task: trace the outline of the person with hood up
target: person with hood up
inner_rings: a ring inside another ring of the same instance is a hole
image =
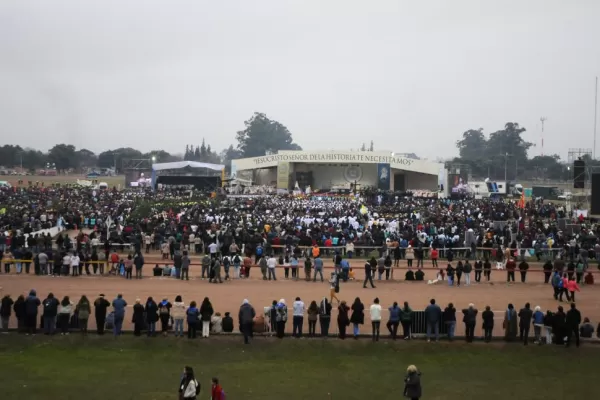
[[[0,305],[0,323],[1,321],[0,327],[4,333],[7,333],[11,314],[12,312],[12,307],[14,303],[10,295],[5,295],[2,299]],[[0,289],[1,292],[1,286]]]
[[[505,341],[515,341],[517,334],[517,327],[518,323],[517,318],[517,313],[514,309],[514,307],[512,304],[508,304],[508,307],[506,311],[503,323],[503,327],[505,331]]]
[[[58,307],[59,303],[57,299],[54,297],[53,293],[49,293],[47,298],[42,302],[43,308],[43,312],[42,316],[43,320],[43,329],[45,335],[52,335],[55,333],[57,313],[58,313]]]
[[[208,297],[205,297],[200,307],[200,313],[202,324],[202,338],[209,338],[210,328],[210,324],[211,318],[214,313],[213,307]]]
[[[192,301],[186,312],[186,316],[188,325],[188,339],[196,339],[197,324],[198,326],[200,312],[195,301]]]
[[[156,336],[156,323],[158,320],[158,304],[154,301],[152,297],[148,297],[145,306],[145,311],[146,321],[148,325],[147,336]]]
[[[175,337],[183,337],[183,333],[184,329],[183,330],[184,321],[186,317],[186,308],[184,303],[183,303],[181,295],[177,295],[173,304],[171,312],[171,316],[173,319],[173,328]]]
[[[107,310],[110,304],[105,298],[104,294],[100,294],[98,298],[94,302],[94,313],[96,321],[97,330],[97,334],[102,335],[104,334],[105,325]]]
[[[407,369],[407,373],[405,379],[404,378],[405,385],[403,394],[405,398],[413,400],[418,400],[422,395],[422,391],[420,379],[420,373],[415,365],[410,365]]]
[[[239,311],[238,316],[241,331],[243,335],[245,344],[249,344],[249,338],[253,337],[253,322],[256,315],[254,308],[249,303],[248,299],[244,299]]]

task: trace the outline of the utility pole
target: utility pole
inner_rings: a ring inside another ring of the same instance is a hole
[[[544,124],[547,119],[546,117],[542,117],[540,118],[541,124],[541,156],[545,155],[544,154]]]
[[[595,102],[594,123],[594,140],[593,155],[593,159],[597,158],[596,157],[596,140],[597,124],[597,120],[598,100],[598,77],[596,77],[595,84]]]
[[[505,158],[504,175],[504,181],[506,182],[507,180],[507,163],[508,153],[505,153]],[[506,185],[506,183],[504,184]]]

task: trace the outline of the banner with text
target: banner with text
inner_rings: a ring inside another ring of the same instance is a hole
[[[279,161],[277,171],[277,189],[282,189],[289,190],[290,167],[290,163],[283,161]]]

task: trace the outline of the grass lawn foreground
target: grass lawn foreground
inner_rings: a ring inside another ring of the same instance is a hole
[[[244,346],[239,337],[189,341],[185,339],[166,338],[100,337],[92,335],[86,338],[75,335],[60,337],[1,335],[0,340],[0,391],[2,400],[23,399],[156,399],[177,399],[177,389],[183,365],[192,365],[203,388],[199,399],[209,399],[210,378],[216,375],[220,378],[229,400],[300,399],[402,399],[404,371],[409,364],[416,364],[422,372],[423,399],[542,399],[595,398],[600,392],[600,381],[594,378],[600,354],[600,347],[589,345],[578,349],[553,346],[486,344],[400,342],[360,340],[309,340],[257,338],[251,345]]]

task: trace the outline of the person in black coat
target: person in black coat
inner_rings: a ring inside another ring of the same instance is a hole
[[[492,338],[492,333],[494,326],[494,314],[491,310],[490,306],[486,306],[485,311],[482,313],[483,325],[482,327],[484,331],[484,341],[489,343]]]
[[[418,400],[422,395],[422,391],[420,379],[420,373],[414,365],[410,365],[407,369],[407,374],[404,380],[405,384],[403,395],[407,398],[413,400]]]
[[[105,299],[104,294],[100,294],[98,298],[94,301],[94,313],[96,321],[97,329],[97,333],[102,336],[104,333],[107,310],[111,303]]]
[[[447,328],[447,334],[449,341],[453,341],[456,324],[456,310],[452,303],[449,303],[447,307],[443,311],[442,319],[444,323]]]
[[[8,328],[10,320],[10,317],[12,313],[12,307],[14,303],[10,295],[6,295],[1,299],[0,310],[0,320],[2,329],[4,332],[8,332]]]
[[[566,344],[567,348],[570,344],[572,335],[575,335],[576,347],[579,347],[580,341],[579,330],[579,326],[581,323],[581,314],[579,310],[577,310],[575,303],[572,303],[570,309],[566,314],[566,335],[567,339]]]
[[[520,340],[523,341],[524,345],[528,345],[529,332],[533,315],[533,312],[530,307],[530,303],[526,303],[524,308],[519,311],[518,316],[520,320],[519,321]]]
[[[474,338],[474,334],[476,322],[476,318],[478,313],[478,311],[471,302],[467,309],[462,309],[463,317],[463,321],[465,325],[465,331],[466,341],[469,343],[473,342]]]
[[[140,299],[136,299],[133,309],[132,323],[134,324],[134,336],[140,336],[144,326],[144,307],[141,303]]]
[[[21,333],[24,331],[25,327],[26,311],[25,302],[25,298],[23,295],[19,295],[13,306],[13,310],[17,319],[17,324],[18,332]]]
[[[562,306],[558,306],[558,311],[553,315],[553,319],[552,324],[553,322],[552,331],[553,331],[554,343],[560,345],[564,345],[564,339],[566,332],[566,316]]]
[[[353,324],[353,330],[354,338],[358,340],[359,330],[359,325],[364,324],[364,306],[359,297],[357,297],[351,307],[352,313],[349,321]]]
[[[365,279],[363,283],[363,288],[367,288],[367,282],[369,282],[372,288],[375,288],[372,277],[372,270],[373,272],[372,265],[368,262],[366,262],[364,267],[365,269]]]
[[[225,315],[222,321],[222,324],[223,332],[228,333],[229,333],[233,332],[234,326],[233,318],[231,317],[229,312],[225,312]]]
[[[460,261],[458,261],[457,266],[455,272],[456,274],[456,278],[457,286],[460,286],[460,283],[461,279],[464,269],[463,263]]]
[[[154,301],[152,297],[148,297],[145,308],[145,314],[148,325],[147,336],[156,336],[156,323],[158,320],[158,304]]]

